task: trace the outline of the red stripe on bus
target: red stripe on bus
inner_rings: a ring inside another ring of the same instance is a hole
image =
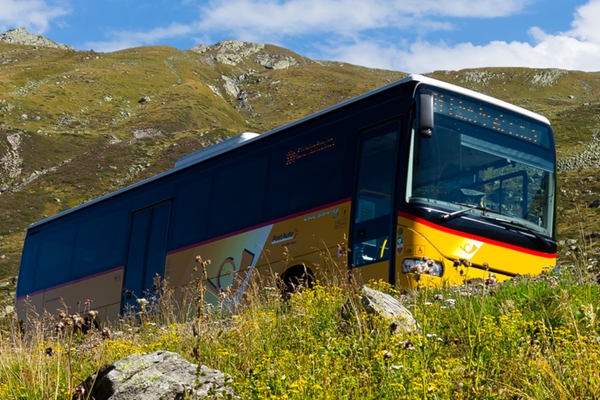
[[[556,253],[545,253],[533,250],[499,241],[470,234],[457,230],[435,224],[427,220],[399,210],[398,216],[417,222],[439,231],[466,238],[483,242],[508,249],[540,257],[552,259],[552,258],[556,258]]]
[[[193,244],[167,252],[167,255],[171,255],[183,251],[199,246],[204,245],[230,237],[261,228],[265,226],[272,225],[304,215],[314,213],[318,211],[336,206],[351,201],[350,197],[340,200],[320,206],[283,217],[254,226],[217,237]]]

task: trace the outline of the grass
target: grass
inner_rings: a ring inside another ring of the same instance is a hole
[[[133,353],[149,353],[160,349],[178,352],[191,361],[198,362],[232,375],[234,391],[245,399],[281,399],[346,398],[361,399],[406,398],[423,399],[486,398],[505,399],[596,398],[600,392],[600,349],[598,311],[599,284],[587,270],[575,267],[565,269],[558,275],[550,273],[535,277],[522,277],[500,284],[475,284],[456,287],[425,288],[404,294],[384,283],[371,281],[371,286],[401,298],[413,314],[420,327],[417,333],[401,336],[391,335],[388,321],[368,314],[361,305],[359,289],[339,277],[318,282],[312,289],[304,289],[285,300],[272,282],[257,282],[248,289],[247,299],[235,314],[218,307],[200,307],[195,317],[181,319],[181,313],[175,313],[174,290],[165,286],[159,307],[162,313],[155,313],[148,305],[138,317],[133,314],[114,325],[110,337],[97,328],[85,335],[71,328],[72,320],[49,315],[31,315],[34,326],[26,335],[19,334],[8,320],[4,320],[0,332],[0,398],[31,399],[69,399],[79,383],[98,368]],[[94,303],[82,304],[76,315],[85,316]],[[197,300],[202,297],[201,292],[186,298]],[[191,301],[187,303],[190,310],[198,305]]]

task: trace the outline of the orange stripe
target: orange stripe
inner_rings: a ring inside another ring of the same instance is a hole
[[[556,259],[556,253],[546,253],[530,249],[483,237],[466,233],[461,231],[441,226],[424,219],[405,212],[399,211],[397,216],[402,217],[427,226],[433,229],[457,236],[479,241],[500,247],[540,257],[551,259]]]

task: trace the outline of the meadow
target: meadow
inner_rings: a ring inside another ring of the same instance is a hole
[[[70,399],[77,385],[98,368],[131,354],[167,350],[177,352],[189,360],[220,370],[233,378],[233,390],[243,399],[592,399],[600,395],[599,287],[596,276],[576,259],[571,266],[547,272],[537,277],[524,276],[500,283],[493,280],[467,282],[461,286],[431,288],[423,287],[407,293],[382,282],[370,282],[370,286],[398,297],[413,314],[419,325],[418,333],[401,336],[390,334],[389,321],[368,314],[361,304],[359,287],[343,278],[345,274],[319,281],[311,288],[286,296],[278,289],[274,280],[256,283],[249,289],[245,300],[234,314],[223,307],[201,306],[202,290],[194,292],[200,279],[190,283],[188,302],[174,302],[179,291],[164,285],[159,303],[139,301],[140,307],[106,329],[92,327],[86,335],[77,328],[78,320],[93,311],[93,300],[82,303],[79,310],[57,310],[56,315],[30,315],[34,327],[23,334],[9,318],[2,321],[0,333],[0,399]]]

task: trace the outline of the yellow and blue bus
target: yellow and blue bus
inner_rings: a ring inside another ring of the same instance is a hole
[[[152,296],[163,279],[173,286],[186,285],[194,274],[197,255],[210,262],[205,283],[207,302],[220,302],[225,291],[240,299],[251,277],[274,272],[287,284],[306,276],[318,276],[324,250],[345,262],[354,275],[365,281],[376,279],[407,287],[425,284],[460,284],[469,279],[496,277],[497,281],[523,274],[537,274],[556,261],[555,220],[556,184],[554,135],[547,118],[482,94],[422,76],[414,75],[264,134],[245,133],[179,159],[171,170],[31,225],[25,239],[18,281],[16,307],[19,317],[24,319],[27,306],[51,311],[91,298],[103,319],[115,319],[137,298]]]

